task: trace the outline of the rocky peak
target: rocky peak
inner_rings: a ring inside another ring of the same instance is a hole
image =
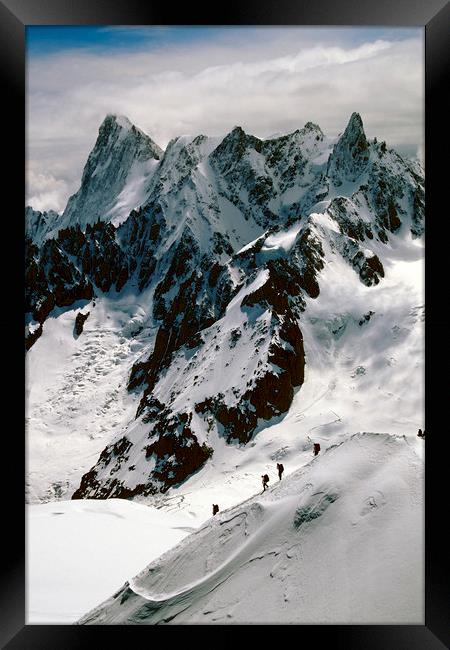
[[[355,112],[329,157],[331,144],[318,126],[310,122],[294,133],[262,141],[237,126],[220,141],[203,136],[180,136],[170,142],[159,164],[151,139],[121,116],[108,115],[100,127],[97,141],[86,166],[80,191],[73,197],[71,228],[59,227],[59,237],[39,248],[30,243],[27,248],[27,310],[32,318],[27,344],[28,348],[38,339],[50,310],[111,291],[110,301],[126,286],[148,291],[144,298],[153,306],[148,317],[156,336],[147,340],[149,347],[133,364],[127,387],[141,396],[135,423],[108,446],[90,472],[84,475],[76,497],[125,497],[167,490],[198,470],[210,458],[209,433],[244,444],[257,434],[262,422],[278,418],[289,409],[296,388],[302,385],[305,357],[299,318],[321,291],[322,274],[330,254],[343,258],[367,288],[380,283],[384,277],[382,242],[387,244],[389,231],[394,237],[403,222],[410,222],[420,236],[424,205],[423,180],[399,158],[367,141],[360,116]],[[138,196],[126,222],[116,229],[112,216],[119,197],[122,202],[141,177],[146,189]],[[83,311],[78,319],[78,331],[87,312]]]
[[[235,125],[232,129],[224,138],[230,141],[238,141],[245,140],[247,136],[247,135],[243,129],[240,125]]]
[[[248,148],[252,148],[259,152],[261,152],[263,145],[263,141],[251,135],[246,134],[244,130],[239,126],[235,126],[230,133],[226,135],[222,141],[214,151],[212,155],[215,160],[225,157],[232,156],[239,160]]]
[[[90,154],[83,172],[82,181],[82,186],[105,169],[114,164],[115,160],[122,162],[126,152],[134,154],[133,159],[147,160],[152,158],[159,160],[163,153],[160,147],[148,136],[142,131],[136,127],[125,117],[108,114],[100,126],[98,136],[93,149]]]
[[[328,175],[332,181],[336,186],[340,186],[344,181],[354,182],[359,177],[366,167],[369,160],[369,145],[365,134],[361,117],[358,113],[353,112],[345,130],[337,142],[330,157],[328,165]]]
[[[312,122],[308,121],[305,125],[301,131],[306,132],[313,132],[322,137],[324,135],[320,127],[316,124]]]
[[[344,134],[347,138],[357,138],[361,136],[365,138],[365,136],[362,119],[359,113],[353,112],[350,118],[346,128]]]
[[[100,126],[97,139],[84,168],[80,188],[77,193],[71,196],[61,219],[60,227],[64,228],[79,223],[83,228],[88,223],[94,223],[99,219],[105,221],[122,220],[127,217],[131,210],[139,206],[143,201],[144,189],[148,181],[148,177],[163,154],[159,146],[148,136],[129,121],[126,117],[108,114]],[[133,192],[127,192],[125,197],[120,195],[130,180],[133,185]]]
[[[361,117],[358,113],[354,112],[351,116],[346,128],[339,140],[336,146],[343,152],[347,153],[354,158],[362,155],[368,151],[368,142],[365,134]]]
[[[118,128],[129,130],[134,126],[127,117],[123,115],[119,115],[108,113],[101,124],[99,129],[99,133],[106,132],[114,130]]]
[[[160,159],[163,154],[163,150],[145,133],[131,122],[126,116],[113,114],[107,114],[107,115],[100,126],[96,145],[101,143],[105,139],[131,136],[146,144],[149,149],[152,150],[153,157]]]

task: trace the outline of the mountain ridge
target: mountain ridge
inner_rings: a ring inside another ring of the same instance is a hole
[[[154,332],[131,367],[127,383],[129,392],[140,396],[135,419],[107,445],[73,494],[74,498],[130,497],[164,492],[183,483],[213,457],[215,447],[210,443],[211,430],[229,444],[248,445],[262,428],[286,414],[305,379],[304,325],[310,302],[321,295],[324,271],[332,264],[349,268],[349,284],[361,284],[366,290],[382,284],[388,276],[393,242],[419,238],[423,235],[424,187],[416,168],[382,143],[366,139],[360,115],[353,113],[342,136],[333,143],[314,123],[275,139],[261,140],[236,127],[221,140],[203,136],[175,138],[145,180],[145,200],[117,225],[104,221],[68,225],[40,246],[27,239],[27,273],[28,349],[34,348],[54,310],[84,299],[87,310],[101,295],[149,295],[149,309],[144,323]],[[107,116],[103,139],[118,138],[124,127]],[[221,381],[214,368],[214,358],[231,374],[229,383]],[[93,154],[84,181],[89,185],[96,169]],[[133,134],[132,140],[140,152],[141,137]],[[145,139],[144,155],[150,153]]]
[[[416,570],[423,562],[421,539],[416,533],[422,519],[423,495],[422,488],[423,466],[403,436],[360,432],[335,445],[329,446],[325,453],[279,481],[266,492],[257,494],[207,520],[204,525],[131,578],[107,600],[83,616],[77,624],[259,623],[384,623],[419,620],[423,613],[422,572]],[[342,599],[343,584],[350,595]],[[385,537],[385,530],[391,531],[388,544]]]

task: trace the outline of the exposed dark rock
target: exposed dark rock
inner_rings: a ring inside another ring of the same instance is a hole
[[[336,144],[330,157],[328,162],[327,175],[333,182],[337,186],[341,186],[344,181],[356,181],[366,168],[369,160],[369,146],[365,135],[361,118],[358,113],[353,113],[344,132]]]
[[[43,330],[43,327],[41,322],[38,327],[33,330],[33,331],[28,333],[25,340],[25,348],[27,352],[34,344],[42,334]]]
[[[76,490],[72,496],[72,500],[83,499],[87,498],[92,499],[102,499],[113,498],[130,499],[138,495],[147,496],[154,494],[158,492],[158,487],[150,482],[143,484],[139,484],[132,488],[127,487],[121,479],[115,478],[100,482],[97,478],[97,474],[94,468],[82,477],[80,487]]]
[[[205,429],[215,425],[228,442],[247,443],[265,423],[288,412],[296,388],[304,382],[305,355],[299,322],[308,297],[317,298],[325,248],[346,259],[366,286],[376,285],[385,274],[381,260],[367,251],[369,238],[387,243],[391,233],[397,233],[408,218],[414,237],[423,233],[424,188],[419,166],[403,161],[384,145],[367,141],[360,116],[354,113],[327,162],[317,163],[324,134],[312,123],[288,135],[263,141],[236,127],[210,155],[202,173],[211,168],[216,176],[210,186],[198,182],[196,167],[206,154],[205,137],[172,139],[164,154],[153,148],[146,136],[120,119],[109,116],[100,129],[98,140],[83,173],[82,187],[68,207],[90,204],[91,190],[101,181],[103,170],[108,168],[108,186],[117,189],[123,181],[113,178],[114,170],[131,169],[130,151],[142,160],[161,159],[147,184],[148,200],[117,228],[104,221],[109,197],[103,191],[96,223],[90,216],[87,225],[61,228],[57,237],[37,246],[27,241],[27,284],[26,309],[40,325],[26,340],[30,347],[51,310],[103,292],[120,291],[127,285],[141,292],[148,287],[157,332],[151,353],[133,366],[127,388],[141,391],[137,414],[148,427],[142,441],[123,437],[103,451],[95,467],[86,474],[73,498],[130,497],[164,491],[179,484],[204,465],[213,451],[198,440],[189,405],[181,407],[190,412],[177,413],[175,389],[158,383],[176,356],[177,364],[190,364],[195,388],[202,386],[203,355],[235,349],[225,365],[238,364],[242,335],[254,344],[251,366],[241,365],[247,383],[226,389],[226,395],[202,393],[194,410],[205,418]],[[264,269],[269,272],[263,285],[243,297],[240,307],[247,317],[243,326],[230,332],[221,331],[219,322],[233,297]],[[268,237],[298,224],[296,240],[290,248],[263,246]],[[148,459],[149,475],[131,489],[125,484],[139,454]],[[333,197],[323,218],[314,217],[315,203]],[[223,206],[236,222],[225,232]],[[81,334],[86,314],[78,314],[75,328]],[[352,188],[348,196],[335,196],[338,188]],[[247,233],[256,238],[251,246],[243,247]],[[40,228],[47,228],[40,217],[33,217]],[[367,323],[373,312],[367,312],[359,322]],[[343,324],[332,330],[339,337]],[[77,218],[81,224],[85,216],[77,211]],[[109,162],[108,151],[118,158]],[[330,229],[328,217],[336,222]],[[156,394],[168,404],[155,400]]]
[[[265,283],[253,292],[247,294],[242,301],[242,307],[252,307],[258,304],[267,308],[271,306],[281,314],[285,313],[289,307],[288,295],[281,283],[278,273],[274,272],[273,267],[268,264],[269,270],[269,277]]]
[[[361,326],[368,322],[373,314],[376,313],[371,310],[368,313],[364,314],[363,318],[361,320],[360,318],[359,325]]]
[[[124,436],[113,444],[106,447],[102,452],[96,465],[82,477],[80,486],[72,496],[72,499],[91,498],[127,498],[122,488],[121,481],[108,479],[103,485],[97,479],[99,471],[111,465],[110,475],[116,473],[129,458],[129,452],[132,447],[131,441]]]
[[[218,262],[214,263],[210,270],[209,275],[208,283],[210,287],[215,287],[217,283],[218,278],[223,268]]]
[[[425,200],[425,194],[423,185],[420,183],[418,183],[413,191],[413,211],[411,233],[412,231],[413,236],[418,237],[422,235],[424,231]]]
[[[195,472],[199,470],[213,454],[213,450],[204,443],[200,445],[195,435],[188,425],[193,415],[191,413],[186,424],[181,417],[188,414],[178,414],[175,419],[164,423],[164,431],[160,433],[158,439],[146,448],[146,458],[150,459],[153,455],[157,461],[151,477],[160,483],[160,491],[164,492],[172,486],[180,484]]]
[[[83,331],[84,324],[90,314],[90,312],[85,313],[79,312],[76,317],[75,322],[74,330],[76,335],[80,336]]]
[[[368,286],[371,286],[379,283],[380,277],[384,277],[384,269],[382,264],[377,255],[373,255],[372,257],[366,257],[362,251],[358,251],[351,263],[359,270],[359,274],[362,282]]]
[[[42,324],[54,307],[63,307],[68,306],[79,300],[85,299],[90,300],[93,295],[93,287],[89,280],[81,273],[58,243],[57,240],[47,240],[41,249],[28,242],[26,248],[26,266],[25,273],[26,289],[25,302],[27,311],[32,313],[34,320]]]
[[[110,478],[99,480],[99,475],[108,469],[108,478],[119,472],[123,464],[128,460],[132,444],[125,436],[112,445],[108,446],[101,454],[97,464],[83,476],[78,490],[73,494],[72,499],[87,498],[131,498],[137,495],[148,495],[166,491],[171,487],[180,484],[195,472],[199,470],[212,455],[214,450],[204,443],[200,445],[195,435],[189,426],[192,418],[192,413],[180,413],[172,415],[156,399],[150,402],[146,421],[154,424],[149,436],[155,440],[145,448],[145,456],[148,461],[155,459],[154,467],[149,473],[148,480],[132,488],[128,487],[124,481],[117,478]]]
[[[323,267],[322,257],[323,253],[320,243],[315,240],[307,228],[301,236],[298,244],[294,250],[292,259],[281,258],[267,262],[266,266],[269,271],[269,278],[260,288],[246,295],[242,302],[242,306],[252,306],[259,304],[266,307],[271,306],[279,315],[284,314],[294,305],[300,310],[304,310],[304,301],[302,297],[302,290],[306,291],[309,296],[315,298],[319,295],[319,287],[316,277],[317,272]],[[295,263],[301,257],[301,263]]]
[[[258,419],[269,420],[286,412],[290,407],[294,394],[294,388],[300,386],[304,380],[304,371],[305,359],[302,334],[295,321],[291,316],[287,315],[280,319],[274,317],[279,324],[278,334],[283,343],[272,342],[269,349],[268,366],[267,371],[261,376],[257,377],[253,385],[245,392],[234,406],[227,405],[223,400],[223,395],[213,396],[195,405],[196,412],[203,415],[212,414],[222,426],[227,442],[238,441],[245,444],[251,439],[258,425]]]
[[[328,209],[328,211],[338,223],[341,233],[342,233],[356,240],[363,241],[367,235],[370,239],[372,234],[366,222],[365,222],[358,216],[358,212],[354,203],[348,197],[336,197],[331,203]]]
[[[230,334],[230,349],[234,348],[239,339],[241,338],[242,334],[241,330],[239,328],[233,329]]]
[[[113,285],[119,292],[129,279],[129,268],[125,253],[121,249],[116,240],[116,229],[110,223],[98,222],[92,225],[88,224],[84,233],[79,226],[62,229],[58,232],[57,238],[46,240],[40,249],[29,240],[26,240],[26,267],[25,271],[26,291],[25,302],[27,311],[32,313],[35,320],[43,324],[53,307],[67,307],[79,300],[91,300],[94,294],[93,282],[102,291],[109,291]]]

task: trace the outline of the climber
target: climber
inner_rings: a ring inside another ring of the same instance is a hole
[[[261,475],[263,487],[263,491],[265,491],[267,487],[269,480],[269,476],[266,474],[265,473],[262,477]]]
[[[284,472],[284,468],[283,464],[279,463],[277,463],[277,467],[279,478],[279,480],[281,480],[283,472]]]
[[[213,516],[219,512],[219,506],[217,504],[213,504],[212,506],[213,510]]]
[[[320,449],[320,444],[318,443],[314,443],[314,447],[313,452],[314,450],[314,456],[315,456],[319,453]]]

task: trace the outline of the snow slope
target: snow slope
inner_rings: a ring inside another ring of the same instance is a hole
[[[119,224],[128,217],[130,211],[143,203],[146,197],[146,188],[163,152],[148,136],[135,126],[124,116],[108,114],[99,128],[98,137],[84,168],[79,190],[70,197],[66,207],[57,224],[55,230],[72,226],[77,223],[85,227],[88,223],[94,223],[98,219]]]
[[[107,501],[69,501],[27,506],[26,515],[27,532],[26,573],[26,624],[44,623],[49,624],[73,623],[85,612],[105,598],[152,559],[176,544],[199,524],[193,515],[181,512],[169,513],[123,500],[112,499]]]
[[[27,461],[26,493],[28,503],[70,498],[84,473],[88,470],[112,436],[133,421],[138,403],[138,396],[125,390],[132,364],[146,347],[151,333],[146,326],[149,306],[145,292],[138,297],[131,292],[119,298],[102,295],[91,301],[82,301],[64,309],[56,308],[47,320],[44,332],[38,343],[28,351],[26,366],[26,399]],[[81,310],[90,314],[79,337],[74,334],[75,315]]]
[[[424,624],[424,568],[423,523],[423,464],[405,437],[386,434],[358,433],[338,445],[334,445],[271,488],[212,518],[201,528],[149,565],[102,604],[80,619],[81,624],[230,623],[257,623]]]
[[[211,460],[185,483],[170,489],[167,496],[183,498],[186,507],[203,512],[206,487],[209,501],[228,508],[253,493],[263,471],[275,478],[275,463],[281,459],[290,472],[300,468],[309,460],[313,442],[320,442],[322,449],[342,441],[350,435],[363,430],[404,434],[420,455],[424,447],[416,435],[419,428],[424,428],[424,359],[423,244],[416,240],[414,244],[406,243],[410,259],[404,262],[405,252],[400,249],[391,253],[400,258],[391,262],[388,276],[382,284],[368,288],[361,284],[345,262],[336,258],[324,268],[321,294],[315,299],[309,299],[301,325],[305,342],[305,382],[295,395],[289,411],[275,422],[261,422],[261,429],[248,445],[227,444],[222,436],[210,430],[207,441],[216,449]],[[241,355],[245,360],[251,356],[252,348],[241,349]],[[374,312],[367,322],[364,317],[368,309]],[[223,374],[230,372],[222,363]]]
[[[255,476],[259,476],[261,467],[282,456],[293,470],[300,467],[314,440],[329,445],[362,429],[405,434],[412,440],[424,425],[424,326],[423,239],[413,239],[408,231],[387,244],[371,242],[371,249],[381,257],[386,270],[384,280],[373,286],[364,285],[346,259],[331,247],[334,225],[326,214],[310,216],[323,245],[325,265],[318,277],[321,290],[317,298],[305,297],[306,307],[299,320],[305,346],[305,379],[287,412],[272,420],[261,420],[254,436],[246,446],[226,443],[219,427],[209,426],[194,412],[191,425],[199,440],[214,448],[214,456],[185,483],[172,487],[169,494],[186,494],[194,509],[202,503],[202,485],[225,494],[225,505],[235,504],[223,486],[231,482],[230,496],[234,500],[234,485],[242,496],[252,493]],[[250,314],[242,308],[242,299],[267,279],[267,272],[263,269],[239,291],[229,303],[224,317],[202,332],[203,347],[193,351],[179,350],[151,393],[160,401],[180,410],[219,392],[231,403],[257,372],[270,339],[263,334],[260,341],[255,336]],[[134,445],[133,454],[118,474],[113,464],[99,468],[98,477],[103,480],[121,475],[130,489],[146,478],[153,469],[152,462],[141,451],[148,442],[150,425],[139,418],[127,428],[126,436]],[[269,237],[272,256],[277,242],[283,254],[292,232],[291,228],[285,236]],[[266,325],[268,312],[264,311],[256,320],[255,330],[259,337]],[[241,334],[233,348],[230,342],[230,334],[237,331]],[[124,469],[133,465],[133,475]]]
[[[360,116],[353,114],[342,136],[333,142],[314,124],[279,139],[261,141],[237,127],[221,141],[203,136],[176,138],[163,153],[144,134],[119,117],[107,117],[84,171],[82,186],[64,213],[69,229],[40,247],[42,217],[31,214],[36,245],[30,247],[28,317],[27,394],[27,501],[59,503],[31,507],[32,555],[29,608],[36,620],[73,620],[128,580],[129,584],[82,622],[254,622],[419,623],[423,621],[422,495],[424,442],[415,435],[424,425],[424,307],[423,174],[384,144],[366,140]],[[62,597],[59,576],[72,575],[72,560],[83,563],[73,530],[89,541],[95,518],[126,526],[112,533],[137,555],[135,565],[118,556],[110,537],[95,534],[102,560],[93,554],[92,578],[104,582],[97,572],[105,556],[110,563],[104,591],[90,586],[89,572]],[[135,573],[182,538],[172,535],[174,512],[201,529],[132,580]],[[283,482],[260,496],[260,475],[266,472],[276,482],[276,461],[287,468]],[[157,547],[138,546],[149,516],[151,527],[162,521]],[[132,495],[136,502],[68,502],[74,493],[77,498]],[[79,311],[88,316],[80,335],[74,329]],[[121,536],[126,528],[135,532],[133,545]],[[314,442],[321,442],[322,454],[312,460]],[[220,514],[211,520],[212,503],[220,506]],[[39,570],[37,553],[46,560]]]
[[[294,470],[303,462],[298,454],[315,439],[327,444],[360,430],[400,432],[413,438],[424,423],[423,367],[424,351],[423,241],[406,233],[385,244],[371,242],[371,249],[381,256],[387,275],[377,286],[366,287],[344,258],[327,248],[326,263],[319,276],[321,291],[317,298],[306,297],[306,310],[299,320],[305,344],[305,380],[288,411],[279,422],[261,422],[258,435],[246,446],[227,444],[215,429],[206,432],[201,420],[193,420],[197,435],[215,449],[213,459],[185,484],[170,489],[173,494],[188,493],[193,505],[202,503],[202,484],[213,490],[229,483],[251,493],[254,479],[246,479],[253,473],[259,477],[261,465],[282,454]],[[134,419],[139,400],[138,394],[126,392],[131,365],[151,348],[156,329],[151,316],[152,287],[142,294],[99,295],[94,308],[91,301],[82,307],[91,313],[78,340],[72,335],[76,309],[57,310],[46,322],[42,336],[27,354],[28,477],[30,502],[69,497],[106,445],[125,430],[132,440],[147,436],[148,427]],[[224,318],[203,333],[205,344],[202,353],[178,352],[153,392],[163,402],[174,392],[174,407],[182,408],[220,390],[231,394],[247,383],[258,361],[251,329],[242,327],[249,319],[240,306],[241,300],[268,276],[262,271],[229,302]],[[272,257],[290,245],[296,227],[266,238],[260,254],[270,247]],[[150,463],[143,457],[129,463],[136,465],[134,472],[127,472],[129,485],[148,475]],[[326,215],[313,216],[317,229],[330,226]],[[234,349],[229,346],[230,334],[236,329],[242,333]],[[235,504],[225,490],[225,504]],[[260,346],[263,353],[268,340]]]
[[[353,114],[341,138],[331,142],[314,123],[279,139],[261,141],[237,127],[221,141],[203,136],[176,138],[162,155],[140,131],[119,117],[107,116],[86,167],[83,195],[96,201],[115,176],[111,169],[123,170],[123,190],[134,160],[162,158],[147,183],[148,201],[116,230],[110,223],[66,233],[45,245],[46,256],[33,249],[29,277],[37,279],[29,302],[32,333],[40,334],[29,349],[27,363],[28,499],[34,501],[68,497],[79,484],[78,496],[145,494],[169,488],[169,495],[188,493],[193,503],[202,504],[201,485],[213,489],[230,481],[250,491],[254,479],[246,478],[276,457],[284,456],[292,470],[300,467],[314,437],[329,445],[359,430],[398,432],[413,438],[423,423],[423,181],[416,168],[384,144],[366,140],[360,116]],[[90,313],[80,337],[72,331],[78,308]],[[274,384],[290,395],[267,409]],[[291,283],[290,293],[277,303],[277,296]],[[184,475],[173,475],[183,462],[188,466]],[[286,321],[297,337],[286,338]],[[70,305],[72,298],[87,295],[86,300]],[[304,379],[294,372],[304,362]]]

